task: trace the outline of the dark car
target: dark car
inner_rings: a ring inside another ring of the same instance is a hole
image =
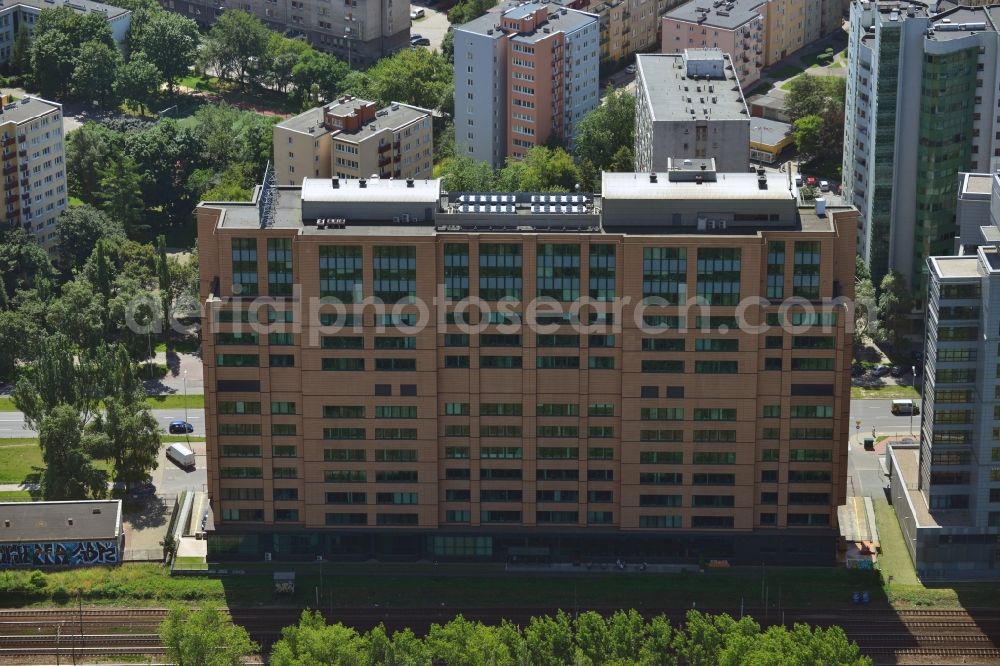
[[[156,493],[156,488],[154,484],[150,482],[133,485],[128,492],[129,497],[133,499],[140,499],[154,496]]]
[[[874,369],[873,373],[875,376],[880,378],[890,374],[891,370],[890,366],[886,365],[881,365]]]
[[[430,46],[430,42],[429,38],[418,36],[419,35],[411,37],[410,41],[411,45],[416,46]]]
[[[893,366],[890,370],[890,375],[895,378],[901,377],[904,373],[903,367],[899,366]]]
[[[865,369],[862,365],[858,364],[854,364],[852,367],[852,377],[862,377],[865,373]]]
[[[193,425],[185,421],[179,420],[174,420],[169,423],[168,432],[171,434],[191,434],[194,430]]]

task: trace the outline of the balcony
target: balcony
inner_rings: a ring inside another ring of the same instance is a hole
[[[19,135],[17,139],[18,143],[25,143],[26,141],[26,135]]]
[[[391,148],[391,144],[389,143],[384,143],[379,145],[377,149],[379,153],[385,152]]]
[[[16,165],[10,165],[12,166],[5,167],[2,172],[4,176],[9,175],[14,173],[18,170]]]
[[[10,138],[5,138],[2,143],[2,147],[7,147],[12,145],[15,143],[15,139],[12,137],[8,137]]]
[[[388,156],[383,156],[385,157],[380,157],[378,161],[378,167],[381,168],[391,163],[392,159]]]
[[[27,150],[23,150],[23,149],[18,151],[18,155],[23,158],[27,157]]]
[[[401,177],[401,170],[399,169],[397,169],[393,171],[393,177],[398,179],[399,178]]]
[[[30,182],[31,181],[27,178],[22,178],[19,184],[23,187],[28,187]]]
[[[5,200],[5,203],[9,205],[10,204],[16,203],[16,202],[18,198],[17,194],[11,194],[13,195],[8,195]]]
[[[392,143],[392,147],[396,150],[398,151],[401,147],[401,141],[397,140]]]

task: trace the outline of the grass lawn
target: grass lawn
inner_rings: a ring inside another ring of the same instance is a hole
[[[169,395],[148,396],[146,400],[149,405],[154,409],[183,409],[185,405],[189,408],[204,408],[204,396],[201,394],[190,394],[186,396],[179,394],[167,394]]]
[[[162,378],[166,376],[168,372],[167,364],[151,363],[147,362],[139,368],[139,375],[144,378]]]
[[[426,565],[395,566],[418,575],[379,574],[391,565],[326,565],[323,588],[336,591],[331,602],[340,608],[376,604],[395,607],[460,606],[619,607],[667,607],[690,608],[693,602],[700,607],[738,608],[741,597],[747,606],[761,604],[761,569],[754,567],[674,575],[624,575],[587,573],[581,576],[508,575],[498,566],[485,567],[489,573],[476,575],[439,575],[441,569]],[[167,569],[157,565],[129,564],[113,568],[98,568],[44,573],[46,585],[35,590],[23,585],[30,572],[0,573],[0,605],[45,604],[58,603],[65,590],[72,596],[80,588],[86,603],[122,605],[155,605],[176,601],[210,601],[238,606],[255,606],[272,602],[271,587],[272,571],[298,569],[295,599],[281,599],[279,603],[309,604],[321,580],[316,565],[275,564],[267,569],[244,563],[230,566],[247,570],[245,574],[220,578],[169,576]],[[784,606],[823,608],[850,606],[850,591],[877,586],[872,573],[833,568],[791,568],[765,571],[770,602],[776,606],[779,598]],[[484,569],[481,565],[471,565],[469,570]],[[461,565],[448,565],[452,573]]]
[[[161,442],[167,443],[176,442],[204,442],[205,438],[203,437],[187,435],[177,435],[161,434]]]
[[[6,438],[0,441],[0,484],[21,483],[37,474],[36,468],[43,468],[42,455],[36,438]]]
[[[208,570],[208,563],[203,559],[199,557],[176,557],[174,565],[174,569],[191,570]]]
[[[0,396],[0,412],[9,412],[18,411],[12,400],[11,396]]]
[[[913,399],[918,400],[920,397],[919,393],[913,386],[886,385],[871,387],[865,387],[851,386],[851,399]]]
[[[36,500],[32,496],[30,491],[24,490],[20,490],[16,491],[0,491],[0,502],[28,502]]]
[[[768,78],[776,80],[789,80],[801,74],[804,70],[795,66],[787,65],[772,71],[768,71],[766,74]],[[783,89],[786,86],[782,85]]]
[[[200,345],[200,340],[188,338],[190,339],[176,340],[172,342],[172,350],[179,353],[195,353]],[[164,342],[160,342],[155,345],[154,350],[157,353],[161,353],[166,352],[166,346]]]
[[[68,205],[71,207],[75,207],[84,205],[84,201],[77,197],[71,196],[68,199]]]

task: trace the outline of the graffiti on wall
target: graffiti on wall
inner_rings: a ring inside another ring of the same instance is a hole
[[[120,562],[118,541],[48,542],[9,544],[0,544],[0,567],[73,565],[114,564]]]

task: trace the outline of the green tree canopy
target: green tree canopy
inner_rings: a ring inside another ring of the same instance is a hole
[[[74,50],[70,38],[64,33],[54,30],[34,37],[30,49],[30,58],[33,83],[44,96],[50,98],[66,97],[75,65]]]
[[[494,173],[490,165],[485,162],[462,156],[456,156],[440,162],[436,170],[435,177],[440,178],[444,189],[451,192],[482,192],[494,190]]]
[[[100,197],[102,210],[112,219],[120,223],[129,235],[134,236],[146,228],[141,223],[143,211],[143,202],[140,181],[135,162],[129,157],[125,157],[108,165],[100,181]]]
[[[794,129],[793,134],[797,149],[802,155],[815,156],[821,153],[823,149],[822,137],[824,124],[823,118],[818,115],[806,115],[795,120],[793,125]]]
[[[129,61],[119,68],[114,84],[115,93],[125,102],[135,106],[142,113],[156,101],[162,75],[153,62],[149,60],[145,53],[140,51],[133,53]]]
[[[601,104],[584,116],[577,125],[574,140],[573,152],[577,160],[588,160],[597,170],[608,170],[626,165],[617,164],[621,159],[617,152],[624,149],[630,150],[634,143],[635,121],[635,96],[624,89],[611,90]],[[632,170],[632,165],[628,164],[628,170]]]
[[[98,41],[91,41],[83,44],[79,50],[72,76],[72,83],[76,96],[94,102],[102,109],[115,108],[118,104],[118,98],[114,84],[123,60],[117,48]]]
[[[234,76],[241,89],[249,83],[254,72],[264,61],[267,55],[271,32],[259,19],[242,10],[230,9],[220,15],[205,40],[202,55],[204,63],[221,77],[226,78]]]
[[[441,109],[449,114],[453,109],[453,67],[438,53],[423,49],[406,49],[380,60],[366,72],[354,72],[344,83],[350,93],[375,101],[380,108],[393,102],[400,102],[430,109]]]
[[[820,116],[830,108],[838,108],[842,113],[846,91],[846,80],[841,77],[825,77],[803,74],[792,79],[785,97],[785,111],[792,122],[804,116],[815,115]]]
[[[892,270],[883,279],[880,286],[878,300],[878,338],[880,342],[891,345],[898,352],[904,345],[906,336],[910,329],[910,317],[913,307],[912,295],[904,277],[900,272]]]
[[[166,649],[167,659],[181,666],[241,666],[244,658],[254,655],[260,647],[250,639],[246,630],[241,626],[230,624],[219,610],[213,607],[207,606],[194,611],[179,607],[171,609],[159,630],[162,643]]]
[[[20,228],[8,228],[0,230],[0,279],[8,297],[13,297],[16,290],[34,287],[41,281],[49,281],[55,279],[55,271],[45,250],[41,248],[31,235]]]
[[[153,64],[171,91],[177,79],[188,74],[189,69],[194,63],[200,40],[197,24],[192,20],[170,11],[156,11],[151,13],[148,19],[142,24],[133,29],[130,38],[132,50],[143,54],[143,59]]]
[[[107,491],[107,478],[104,472],[94,468],[91,456],[93,450],[100,445],[99,438],[85,433],[77,411],[69,404],[57,404],[39,423],[39,443],[42,450],[45,469],[42,478],[42,489],[45,500],[71,500],[104,497]]]

